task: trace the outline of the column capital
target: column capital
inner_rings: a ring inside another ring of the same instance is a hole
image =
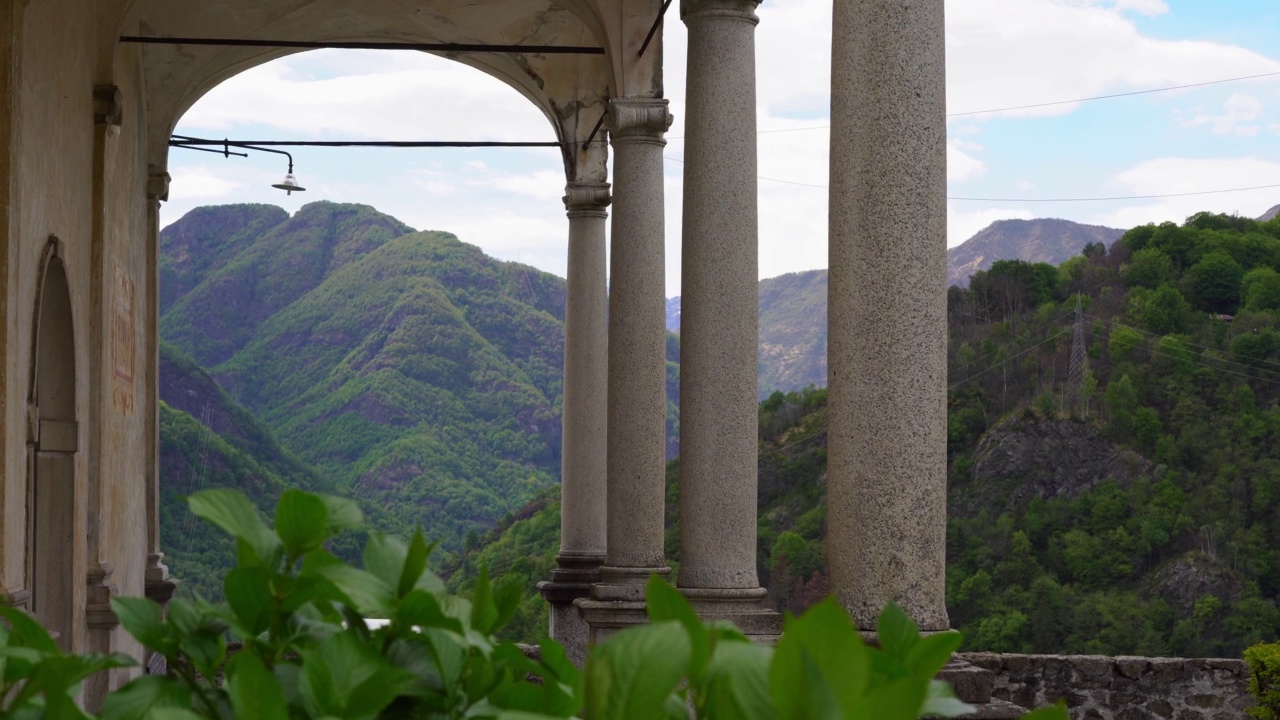
[[[153,170],[148,176],[146,189],[148,201],[155,202],[163,200],[167,201],[169,192],[169,188],[171,177],[169,173],[162,171]]]
[[[665,145],[664,135],[671,125],[674,119],[668,110],[669,103],[666,99],[654,98],[630,97],[610,100],[610,116],[609,124],[612,141],[630,140]]]
[[[754,25],[759,23],[759,19],[755,11],[761,0],[681,0],[681,17],[687,24],[690,20],[708,17],[716,17],[734,19],[749,22]]]
[[[563,200],[569,218],[584,217],[608,218],[606,209],[611,203],[610,183],[575,182],[566,184],[566,193]]]

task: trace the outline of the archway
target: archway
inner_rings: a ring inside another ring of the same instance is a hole
[[[63,648],[72,647],[75,581],[73,550],[75,539],[75,490],[78,438],[74,325],[66,269],[51,245],[41,280],[35,320],[35,340],[30,401],[32,431],[28,454],[28,555],[32,610],[41,622],[57,635]]]

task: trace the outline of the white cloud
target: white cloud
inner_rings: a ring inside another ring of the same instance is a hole
[[[981,146],[956,140],[948,143],[948,168],[948,180],[954,182],[975,178],[986,172],[986,165],[967,151],[976,152],[982,150]]]
[[[1234,135],[1248,137],[1258,136],[1262,125],[1254,124],[1263,114],[1263,103],[1254,95],[1234,93],[1223,103],[1223,113],[1215,115],[1199,114],[1184,124],[1191,127],[1208,125],[1214,135]]]
[[[1280,61],[1237,46],[1208,41],[1159,39],[1141,34],[1124,10],[1163,11],[1163,3],[1131,0],[1110,5],[1093,2],[1068,2],[1061,0],[948,0],[948,107],[953,113],[1025,105],[1276,71],[1280,71]],[[1079,107],[1070,104],[973,117],[980,118],[1062,115]]]
[[[995,208],[976,210],[968,210],[958,203],[948,203],[948,236],[947,243],[949,248],[961,244],[994,222],[1005,219],[1033,219],[1035,214],[1025,209]]]
[[[171,185],[179,190],[183,198],[192,201],[217,201],[228,197],[242,187],[242,183],[230,178],[232,173],[225,169],[214,170],[205,165],[183,167],[172,172]]]
[[[1158,195],[1201,191],[1206,188],[1223,189],[1280,185],[1280,163],[1250,157],[1232,158],[1201,158],[1167,157],[1146,161],[1118,174],[1111,182],[1121,195]],[[1280,187],[1242,192],[1194,195],[1172,198],[1162,198],[1099,213],[1096,221],[1112,227],[1127,228],[1146,223],[1170,221],[1180,223],[1196,212],[1207,211],[1255,217],[1275,205],[1280,194]]]
[[[1118,10],[1123,11],[1134,11],[1149,17],[1157,16],[1169,12],[1169,6],[1162,0],[1116,0],[1114,7]]]

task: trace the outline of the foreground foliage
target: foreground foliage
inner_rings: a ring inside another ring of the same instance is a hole
[[[426,565],[431,549],[418,533],[409,544],[377,533],[369,535],[361,568],[343,562],[324,548],[326,542],[361,523],[359,508],[349,500],[290,489],[281,494],[272,530],[245,495],[229,489],[204,490],[188,499],[192,511],[234,537],[238,565],[224,579],[224,603],[174,600],[165,618],[159,605],[144,598],[118,598],[111,605],[127,631],[167,663],[168,674],[140,676],[106,697],[99,720],[372,720],[376,718],[493,718],[515,720],[580,717],[590,720],[688,719],[691,708],[701,718],[778,720],[832,718],[888,720],[959,716],[973,710],[955,698],[946,684],[933,679],[961,642],[955,631],[922,637],[914,623],[897,607],[886,608],[877,626],[880,648],[865,646],[847,613],[830,599],[800,617],[787,616],[784,635],[775,648],[753,644],[732,625],[701,622],[681,593],[655,577],[646,589],[651,624],[621,631],[593,649],[581,673],[553,640],[543,639],[539,659],[491,635],[511,618],[520,600],[516,583],[491,585],[483,572],[470,600],[450,594]],[[90,720],[75,704],[80,682],[98,672],[133,664],[127,657],[75,656],[61,652],[45,630],[19,610],[0,608],[9,628],[0,627],[0,718]],[[1030,715],[1039,720],[1066,720],[1065,711],[1053,707]]]
[[[1261,643],[1247,649],[1243,655],[1250,671],[1249,691],[1258,702],[1258,706],[1247,709],[1251,716],[1263,720],[1280,720],[1280,643]]]

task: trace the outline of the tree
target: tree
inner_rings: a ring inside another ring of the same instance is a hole
[[[1234,338],[1231,343],[1231,351],[1240,362],[1259,367],[1266,365],[1270,358],[1280,347],[1280,335],[1268,327],[1255,332],[1242,334]]]
[[[1123,275],[1124,282],[1131,287],[1143,287],[1154,289],[1174,278],[1174,268],[1172,260],[1162,251],[1156,248],[1145,248],[1134,253],[1129,264],[1124,268]]]
[[[1187,270],[1183,279],[1191,300],[1196,309],[1212,313],[1235,313],[1240,304],[1241,285],[1244,273],[1243,269],[1237,261],[1225,252],[1214,252],[1207,255]]]
[[[1105,393],[1105,401],[1112,431],[1120,440],[1127,440],[1131,435],[1134,429],[1134,414],[1139,408],[1139,398],[1130,377],[1126,374],[1119,379],[1108,384]]]
[[[1254,311],[1275,310],[1280,310],[1280,274],[1269,267],[1259,267],[1251,270],[1243,276],[1241,287],[1241,299],[1247,309]]]
[[[1142,288],[1133,289],[1129,295],[1128,317],[1131,323],[1141,326],[1152,332],[1164,335],[1184,332],[1190,324],[1193,314],[1192,307],[1178,289],[1166,283],[1153,291]]]

